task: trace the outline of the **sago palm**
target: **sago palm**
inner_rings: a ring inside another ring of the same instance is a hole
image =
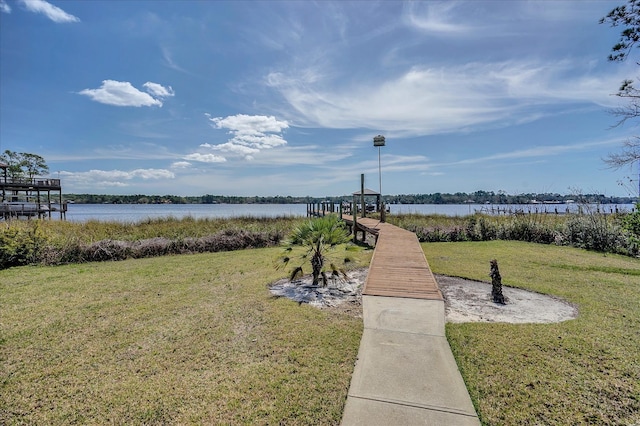
[[[309,258],[312,267],[313,285],[318,285],[322,275],[323,287],[327,285],[327,277],[324,270],[325,262],[330,251],[342,244],[349,242],[350,237],[343,222],[336,216],[330,215],[324,217],[308,221],[294,229],[289,237],[285,242],[286,245],[285,254],[281,259],[281,265],[288,265],[291,260],[291,256],[294,246],[302,246],[306,249],[301,256],[303,263]],[[298,275],[303,273],[302,264],[293,269],[290,277],[292,280]],[[338,275],[338,270],[333,263],[330,263],[333,275]],[[350,260],[345,257],[345,261]]]

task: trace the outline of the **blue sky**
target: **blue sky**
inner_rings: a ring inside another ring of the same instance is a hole
[[[606,59],[621,30],[597,22],[621,1],[450,1],[446,2],[210,1],[88,1],[0,0],[0,149],[42,155],[67,193],[213,195],[267,195],[318,196],[347,194],[359,189],[360,173],[365,173],[366,187],[379,190],[378,149],[372,146],[375,134],[387,137],[381,155],[383,194],[401,194],[447,192],[502,191],[512,194],[535,192],[630,194],[620,183],[637,170],[608,170],[601,159],[639,131],[633,123],[611,129],[616,120],[608,111],[620,103],[614,94],[622,80],[638,75],[635,60],[613,64]]]

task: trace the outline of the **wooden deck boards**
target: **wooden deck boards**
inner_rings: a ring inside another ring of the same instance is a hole
[[[436,300],[444,300],[417,238],[415,234],[387,223],[381,223],[377,220],[366,218],[357,218],[358,224],[377,233],[377,240],[375,250],[363,291],[363,295],[412,298]]]

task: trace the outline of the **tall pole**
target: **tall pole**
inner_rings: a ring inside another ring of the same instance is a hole
[[[378,207],[380,211],[381,219],[382,222],[385,222],[385,217],[384,204],[382,199],[381,170],[381,147],[385,145],[385,137],[382,135],[378,135],[373,138],[374,147],[378,147],[379,171],[379,195],[380,199]]]
[[[378,146],[379,168],[379,190],[380,196],[382,196],[381,177],[381,148],[382,147]]]

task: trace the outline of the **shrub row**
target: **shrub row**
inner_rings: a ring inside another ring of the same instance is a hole
[[[171,219],[163,222],[121,226],[122,230],[114,229],[115,225],[94,223],[79,225],[62,222],[16,221],[0,223],[0,269],[29,264],[55,264],[126,259],[188,253],[212,252],[274,246],[279,244],[298,221],[280,218],[272,220],[254,219],[210,221],[179,220]],[[415,215],[395,215],[387,217],[389,222],[414,232],[422,242],[484,241],[499,239],[574,246],[579,248],[637,256],[640,252],[640,206],[632,213],[607,215],[592,213],[562,216],[536,214],[497,217],[478,214],[464,217],[455,217]],[[131,234],[141,227],[147,229],[144,233],[160,235],[147,238],[134,239]],[[105,235],[105,229],[118,237],[87,241],[87,236]],[[202,236],[203,230],[225,227],[225,229]]]
[[[70,239],[61,244],[54,245],[46,244],[46,239],[40,235],[36,227],[7,227],[0,235],[0,269],[16,266],[37,263],[48,265],[97,261],[119,260],[177,254],[227,251],[251,248],[268,247],[278,245],[284,237],[284,232],[276,230],[264,231],[251,231],[239,229],[227,229],[211,235],[196,238],[192,237],[173,239],[157,237],[135,241],[127,241],[107,239],[91,243],[83,243]]]
[[[415,233],[421,242],[445,242],[468,241],[513,240],[547,244],[567,245],[597,251],[615,253],[638,257],[640,244],[640,235],[635,233],[632,227],[637,222],[636,213],[619,215],[605,215],[597,213],[566,216],[563,220],[535,214],[504,217],[499,218],[480,215],[469,216],[445,223],[441,220],[434,220],[432,225],[428,221],[394,217],[389,221]]]

